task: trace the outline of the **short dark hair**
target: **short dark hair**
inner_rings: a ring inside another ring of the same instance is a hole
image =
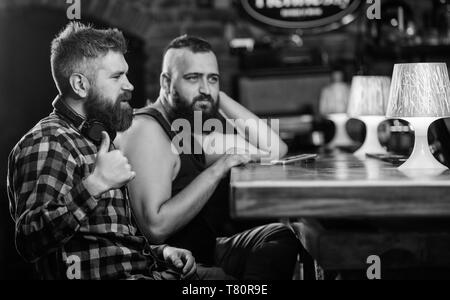
[[[213,49],[210,43],[205,40],[198,37],[186,35],[184,35],[174,39],[166,48],[164,52],[165,54],[171,49],[183,49],[187,48],[188,49],[192,52],[194,53],[198,53],[213,52]]]
[[[93,28],[91,25],[87,25],[77,22],[70,22],[56,37],[51,44],[51,68],[53,77],[60,94],[65,94],[71,89],[69,81],[71,75],[76,72],[85,72],[84,76],[91,76],[94,74],[85,74],[89,72],[89,61],[106,55],[110,51],[119,52],[125,54],[127,51],[127,43],[121,31],[114,29],[108,29],[102,30]]]

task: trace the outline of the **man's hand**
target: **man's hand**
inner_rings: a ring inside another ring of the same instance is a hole
[[[227,175],[231,168],[238,166],[247,164],[252,161],[251,155],[246,151],[242,149],[236,148],[232,148],[227,151],[218,161],[211,166],[211,168],[217,176],[221,178]]]
[[[188,279],[192,277],[196,272],[197,268],[194,257],[193,257],[191,252],[187,250],[168,246],[163,249],[163,257],[165,262],[174,270],[182,274],[184,279]]]
[[[86,178],[85,183],[87,189],[95,198],[110,190],[118,189],[127,184],[135,178],[136,174],[131,170],[131,166],[128,162],[128,160],[121,152],[117,150],[109,152],[110,144],[110,137],[106,132],[102,132],[102,137],[103,137],[101,145],[97,155],[94,171],[90,176]]]

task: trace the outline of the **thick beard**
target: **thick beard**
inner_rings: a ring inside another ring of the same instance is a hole
[[[133,109],[129,104],[124,102],[127,105],[122,105],[122,101],[131,99],[131,92],[126,92],[120,95],[113,105],[110,101],[109,101],[100,95],[92,91],[89,96],[88,100],[86,101],[85,108],[88,120],[95,120],[101,122],[105,126],[107,130],[115,132],[121,132],[126,130],[131,127],[133,116]]]
[[[194,112],[201,112],[202,118],[202,126],[207,121],[211,119],[218,118],[219,100],[215,101],[211,96],[207,95],[200,95],[194,98],[191,104],[176,93],[172,96],[173,98],[172,104],[169,110],[169,117],[172,122],[177,119],[183,119],[188,120],[191,125],[194,125]],[[202,109],[196,109],[195,106],[199,101],[207,101],[210,103],[210,107],[208,110]]]

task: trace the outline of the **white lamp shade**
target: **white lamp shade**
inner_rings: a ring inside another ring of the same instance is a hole
[[[450,116],[450,84],[447,66],[445,63],[416,63],[412,64],[398,64],[394,66],[394,70],[387,112],[387,117],[395,118],[416,117],[436,117],[438,118]]]
[[[355,76],[352,81],[348,112],[349,116],[353,117],[368,116],[385,116],[389,97],[390,87],[391,81],[389,77],[381,76]]]

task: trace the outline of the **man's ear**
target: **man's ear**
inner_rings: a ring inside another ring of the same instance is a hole
[[[70,76],[69,82],[73,91],[73,92],[81,98],[87,98],[88,94],[89,94],[90,86],[89,80],[83,75],[79,73],[75,73]]]
[[[164,92],[165,95],[168,95],[170,91],[171,82],[171,78],[169,74],[167,73],[162,73],[160,77],[160,84],[161,88]]]

